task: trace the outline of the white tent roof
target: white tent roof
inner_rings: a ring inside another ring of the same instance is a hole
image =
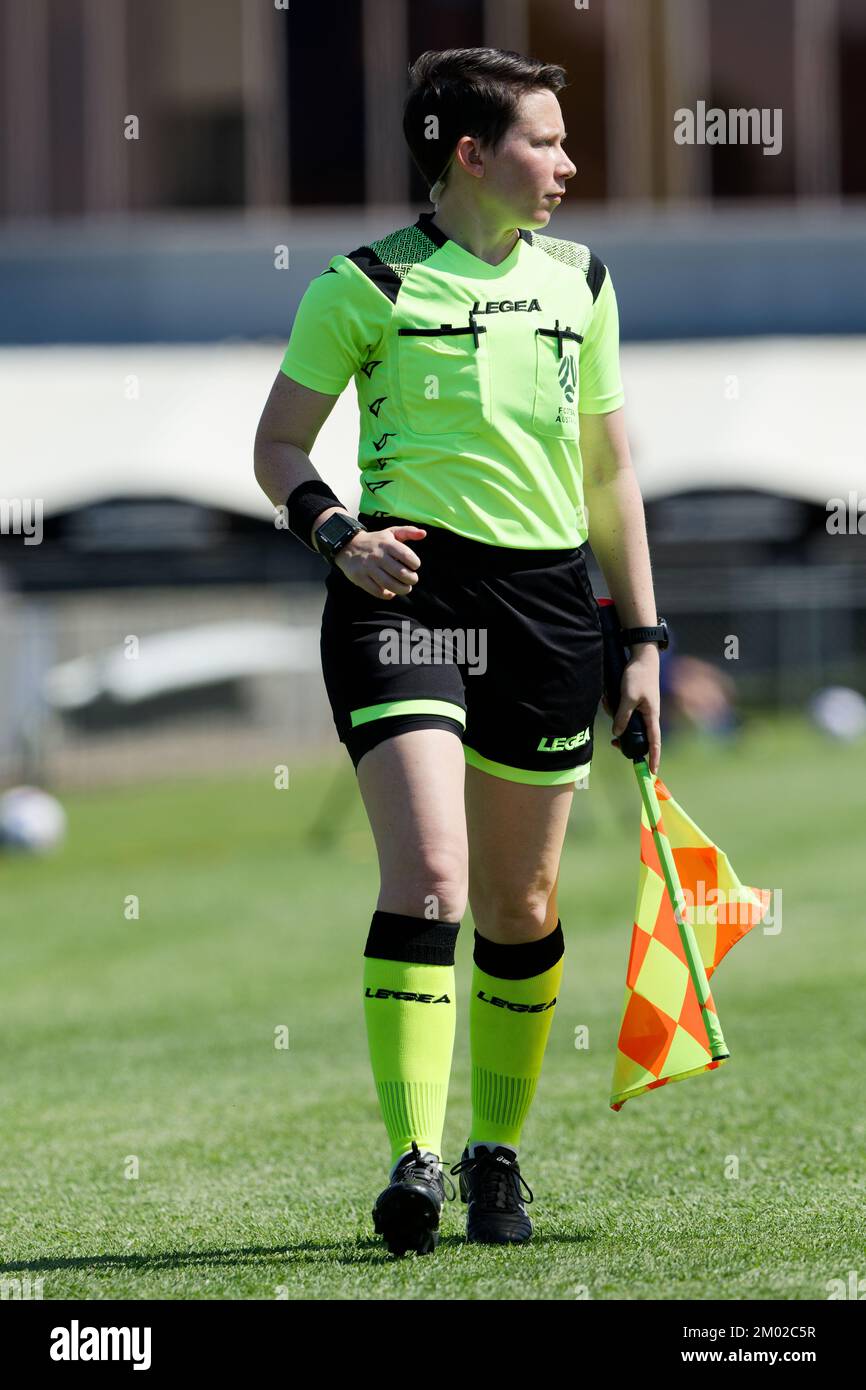
[[[0,348],[0,409],[4,438],[0,496],[42,499],[46,515],[109,496],[173,496],[268,519],[274,514],[253,476],[253,441],[259,416],[280,363],[284,344],[228,343],[212,345]],[[646,498],[690,488],[728,486],[758,487],[824,503],[861,485],[866,474],[864,415],[866,338],[779,338],[629,345],[621,349],[627,416],[636,469]],[[312,454],[314,465],[353,510],[360,504],[357,464],[358,419],[354,386],[350,384],[323,428]]]
[[[798,497],[824,505],[831,496],[843,495],[866,479],[866,432],[864,426],[866,383],[866,338],[774,338],[623,346],[622,365],[632,454],[644,494],[649,498],[695,487],[753,487]]]

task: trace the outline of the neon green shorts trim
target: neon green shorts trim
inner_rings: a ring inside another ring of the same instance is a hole
[[[398,699],[375,704],[351,711],[351,726],[355,727],[373,720],[401,714],[415,714],[446,715],[459,721],[465,729],[466,715],[462,707],[451,702],[437,699]]]
[[[588,777],[591,764],[587,762],[578,767],[566,770],[547,772],[516,768],[484,757],[464,743],[464,755],[466,763],[492,775],[509,781],[534,785],[556,785],[579,782]]]

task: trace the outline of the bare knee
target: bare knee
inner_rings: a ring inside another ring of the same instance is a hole
[[[542,939],[555,929],[557,921],[556,884],[549,888],[518,891],[510,894],[495,892],[480,896],[477,902],[474,896],[472,904],[475,926],[481,936],[496,942],[514,944]]]
[[[426,850],[422,847],[411,858],[409,862],[395,865],[383,872],[378,904],[379,910],[449,922],[458,922],[466,911],[468,892],[468,869],[466,855],[456,848],[450,850],[441,848]]]

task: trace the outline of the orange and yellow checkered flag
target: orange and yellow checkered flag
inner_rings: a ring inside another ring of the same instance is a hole
[[[725,854],[710,841],[670,795],[662,780],[651,775],[645,761],[635,764],[642,790],[641,853],[638,893],[610,1104],[616,1112],[627,1100],[664,1085],[718,1067],[729,1056],[707,981],[727,951],[767,914],[771,892],[744,886],[735,875]]]

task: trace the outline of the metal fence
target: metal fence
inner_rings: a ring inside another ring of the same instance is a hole
[[[318,628],[324,591],[303,585],[294,588],[108,591],[70,596],[56,594],[10,599],[0,609],[0,770],[2,781],[32,781],[47,785],[86,785],[280,764],[339,748],[318,663]],[[46,694],[61,665],[89,658],[92,663],[77,675],[78,685],[98,677],[101,663],[138,643],[138,661],[147,663],[154,637],[194,635],[199,640],[211,627],[216,640],[230,623],[272,623],[276,649],[281,631],[303,638],[304,669],[250,668],[185,681],[148,699],[89,699],[72,708],[55,708]]]
[[[331,755],[342,758],[320,670],[318,638],[324,587],[295,585],[171,590],[142,590],[30,596],[0,595],[0,779],[55,785],[87,785],[284,764]],[[866,691],[866,574],[860,566],[780,566],[709,570],[657,568],[654,575],[658,606],[670,622],[678,652],[701,657],[733,677],[741,705],[782,708],[801,705],[821,687],[840,682]],[[46,697],[50,673],[65,663],[121,651],[130,637],[141,643],[141,659],[147,661],[149,637],[218,631],[239,624],[273,624],[275,646],[282,632],[301,637],[303,658],[264,670],[239,668],[145,700],[88,702],[73,710],[53,707]],[[596,593],[607,592],[594,564],[590,569]]]

